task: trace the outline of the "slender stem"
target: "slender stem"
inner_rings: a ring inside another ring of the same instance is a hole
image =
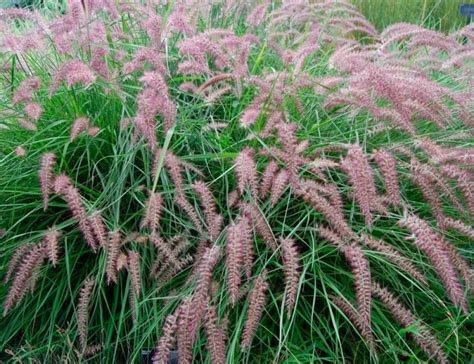
[[[160,173],[164,163],[165,156],[171,140],[171,138],[174,132],[175,126],[174,126],[168,130],[163,147],[161,150],[160,157],[156,171],[153,184],[152,191],[155,192],[157,185]]]

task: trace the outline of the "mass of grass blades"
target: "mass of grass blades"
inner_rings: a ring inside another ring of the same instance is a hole
[[[139,363],[143,348],[151,348],[154,363],[166,363],[171,351],[177,351],[179,363],[447,362],[468,363],[473,352],[472,271],[474,230],[473,65],[474,25],[444,33],[405,23],[392,25],[379,32],[352,4],[343,0],[216,2],[190,1],[156,2],[70,0],[66,12],[46,6],[44,11],[0,10],[0,272],[4,282],[0,286],[0,362],[53,362]]]
[[[352,0],[351,2],[358,7],[371,23],[381,30],[390,25],[399,22],[423,24],[425,26],[448,31],[454,28],[462,26],[466,24],[466,18],[462,16],[459,10],[460,5],[469,2],[464,0],[419,0],[401,1],[379,0]]]

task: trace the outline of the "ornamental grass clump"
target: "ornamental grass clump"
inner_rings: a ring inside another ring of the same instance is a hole
[[[412,24],[394,24],[380,32],[353,5],[344,0],[292,1],[207,1],[141,2],[71,0],[58,12],[0,9],[0,258],[1,285],[0,352],[13,361],[68,362],[139,362],[142,348],[154,348],[151,361],[164,364],[175,350],[179,363],[272,362],[399,362],[403,361],[468,362],[471,352],[473,271],[471,242],[474,237],[473,58],[474,27],[470,25],[447,34]]]

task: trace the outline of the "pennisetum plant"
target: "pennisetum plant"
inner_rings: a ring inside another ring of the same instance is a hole
[[[180,364],[203,362],[388,362],[413,361],[466,362],[470,357],[470,325],[473,283],[472,250],[474,207],[472,53],[474,29],[471,25],[448,34],[406,23],[392,25],[379,33],[354,5],[345,0],[287,1],[88,1],[69,0],[64,11],[0,9],[0,268],[4,283],[0,288],[4,314],[0,321],[0,356],[12,361],[69,362],[138,362],[142,347],[154,346],[153,363],[166,363],[172,351],[177,350]]]

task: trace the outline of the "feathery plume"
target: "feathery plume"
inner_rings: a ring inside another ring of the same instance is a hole
[[[126,253],[120,252],[118,257],[117,260],[116,267],[117,272],[119,272],[126,268],[127,266],[128,259],[128,255]]]
[[[235,168],[238,181],[238,188],[241,195],[243,195],[247,186],[249,186],[251,190],[253,196],[256,200],[257,198],[258,180],[255,161],[253,160],[254,154],[252,149],[246,146],[238,155],[235,161]]]
[[[31,77],[23,80],[15,91],[12,100],[14,104],[22,102],[30,101],[33,97],[33,92],[37,90],[40,87],[41,81],[39,77]]]
[[[282,148],[274,151],[286,164],[286,169],[289,175],[289,180],[293,186],[297,186],[298,182],[298,172],[301,167],[309,161],[301,155],[306,145],[305,141],[298,143],[296,132],[299,126],[295,123],[290,123],[280,122],[275,126],[278,133],[279,140],[282,144]]]
[[[56,194],[63,194],[67,187],[68,187],[72,185],[72,181],[71,180],[66,174],[62,173],[61,174],[56,176],[53,181],[53,189]]]
[[[424,174],[417,168],[412,168],[412,172],[410,177],[413,181],[420,189],[423,195],[424,199],[428,202],[434,216],[438,222],[442,221],[444,219],[444,215],[442,206],[442,202],[440,197],[433,182]]]
[[[363,323],[370,331],[371,323],[371,274],[368,261],[361,248],[356,244],[354,243],[350,245],[345,245],[339,248],[344,254],[351,267],[354,277],[357,301],[358,303],[358,311],[361,317]]]
[[[58,261],[59,249],[59,239],[61,235],[61,232],[54,228],[49,228],[44,237],[44,242],[49,261],[54,265],[55,267]]]
[[[205,330],[207,339],[207,346],[211,356],[211,362],[217,364],[226,362],[226,333],[223,327],[218,324],[217,310],[215,305],[209,305],[204,323]]]
[[[209,298],[208,292],[212,279],[213,270],[219,259],[220,255],[220,246],[214,245],[208,248],[197,269],[198,276],[194,295],[193,296],[190,309],[189,332],[191,340],[193,343],[201,320],[205,314],[206,308]]]
[[[39,177],[43,199],[43,208],[45,212],[47,210],[48,206],[49,197],[52,191],[53,187],[53,170],[56,158],[56,155],[53,153],[44,153],[41,158],[41,166],[39,172]]]
[[[36,125],[30,121],[26,120],[22,118],[19,118],[18,120],[18,124],[25,129],[32,131],[36,131],[38,129]]]
[[[330,228],[323,226],[319,226],[318,232],[321,237],[329,242],[338,248],[340,248],[347,244],[348,244],[347,239],[340,236],[340,235]]]
[[[372,171],[364,152],[360,146],[354,145],[350,145],[346,157],[340,164],[342,169],[348,174],[350,182],[354,189],[354,194],[368,225],[372,224],[372,213],[375,209],[374,206],[374,202],[378,200]]]
[[[21,301],[29,288],[30,281],[33,277],[34,271],[40,267],[46,255],[45,250],[42,244],[36,244],[27,252],[26,252],[18,268],[7,296],[4,303],[4,317],[13,306],[13,305]]]
[[[94,344],[96,345],[91,345],[85,348],[83,352],[83,356],[85,357],[89,357],[94,355],[98,353],[103,350],[104,346],[103,344]]]
[[[297,247],[294,240],[290,238],[281,238],[280,243],[282,248],[282,252],[283,268],[285,276],[285,287],[286,295],[285,302],[287,311],[289,317],[295,305],[297,292],[298,290],[298,285],[300,277],[299,266],[299,259],[300,259]]]
[[[260,103],[252,102],[242,113],[240,122],[243,127],[248,127],[255,123],[255,122],[260,114]]]
[[[158,48],[162,47],[161,46],[162,23],[162,18],[153,13],[149,13],[147,19],[143,22],[143,26],[147,33],[150,38],[152,46]]]
[[[94,287],[95,283],[95,277],[88,277],[84,282],[79,294],[79,298],[77,310],[77,319],[79,339],[82,348],[85,349],[86,347],[87,334],[88,330],[89,316],[89,305],[91,298],[92,291]]]
[[[386,190],[386,195],[389,202],[393,205],[399,205],[401,201],[396,168],[396,159],[387,150],[381,149],[377,151],[372,155],[380,170],[384,179]]]
[[[263,312],[266,300],[266,292],[268,288],[268,283],[266,282],[267,276],[267,272],[264,270],[259,274],[255,280],[254,285],[250,293],[248,311],[242,335],[241,344],[242,351],[249,349],[253,338],[258,327],[259,322]]]
[[[99,211],[94,211],[88,219],[89,223],[92,228],[95,237],[97,242],[99,242],[99,245],[105,249],[107,249],[109,245],[108,242],[108,235],[109,233],[101,214]]]
[[[15,154],[19,157],[25,157],[27,153],[25,149],[21,146],[19,146],[15,148]]]
[[[24,243],[19,246],[15,251],[10,259],[8,263],[8,265],[3,281],[4,284],[7,284],[13,274],[15,270],[21,262],[27,252],[29,252],[33,246],[33,244],[31,243]]]
[[[454,165],[445,165],[440,168],[441,173],[447,176],[452,179],[455,179],[457,183],[457,187],[462,191],[465,201],[468,207],[471,214],[471,218],[474,219],[474,177],[469,172],[458,167]]]
[[[190,163],[186,162],[168,150],[165,154],[164,159],[164,164],[175,186],[178,195],[180,194],[184,194],[184,188],[183,190],[184,183],[183,179],[181,175],[184,168],[185,168],[193,172],[202,177],[203,177],[203,173],[200,170]],[[154,156],[153,175],[156,175],[161,156],[163,152],[161,149],[157,149]]]
[[[456,230],[460,232],[471,239],[474,240],[474,228],[466,224],[461,221],[454,219],[450,217],[443,216],[442,219],[438,220],[438,225],[439,227],[444,229],[451,228]]]
[[[302,197],[306,201],[313,206],[314,209],[321,212],[333,229],[344,238],[351,238],[355,237],[355,234],[347,223],[343,214],[342,210],[337,209],[335,205],[330,203],[327,199],[319,195],[318,191],[314,187],[311,181],[300,181],[298,188],[296,189],[296,193]]]
[[[424,180],[424,184],[429,184],[433,187],[431,187],[434,191],[439,190],[448,197],[459,211],[464,211],[464,207],[459,200],[454,190],[448,182],[440,175],[438,171],[429,164],[424,164],[415,158],[411,158],[411,165],[412,173],[417,176],[413,178],[416,184],[420,178]],[[423,188],[424,187],[420,186],[420,187],[424,193]]]
[[[223,221],[223,217],[218,213],[215,201],[213,196],[210,190],[203,181],[197,181],[192,184],[193,190],[197,193],[201,201],[201,205],[203,206],[204,212],[209,233],[210,240],[213,241],[217,238],[221,230],[221,226]]]
[[[417,327],[417,334],[411,335],[414,340],[431,359],[434,358],[440,363],[449,363],[445,353],[443,351],[441,346],[436,338],[424,324],[419,322],[419,320],[412,312],[399,302],[395,295],[385,288],[381,286],[377,281],[372,284],[372,293],[377,297],[388,307],[392,314],[402,326],[406,328],[414,326]]]
[[[202,234],[202,226],[199,218],[194,208],[185,197],[184,188],[184,182],[181,174],[184,168],[189,169],[199,175],[203,174],[191,164],[187,163],[176,156],[171,151],[167,151],[164,158],[164,164],[176,190],[175,202],[188,216],[196,229]],[[162,151],[159,149],[155,151],[153,170],[153,175],[156,175]]]
[[[459,272],[463,279],[468,289],[472,290],[474,287],[474,272],[469,265],[453,245],[446,242],[445,247],[453,264]]]
[[[80,134],[88,129],[89,125],[89,120],[84,117],[80,117],[76,119],[75,120],[71,128],[70,137],[71,142],[72,142],[77,139],[77,138]]]
[[[229,208],[234,207],[237,205],[238,205],[240,197],[238,190],[234,190],[230,192],[229,193],[227,196],[227,205]]]
[[[191,364],[193,359],[192,350],[193,339],[189,330],[189,325],[191,321],[192,315],[191,307],[192,303],[192,299],[189,297],[183,297],[182,301],[176,310],[179,311],[178,318],[178,329],[177,337],[178,355],[178,359],[179,363]]]
[[[153,234],[157,233],[159,227],[160,221],[163,202],[163,199],[160,193],[149,190],[149,197],[146,203],[145,213],[142,219],[141,223],[141,227],[143,228],[148,226]]]
[[[261,4],[256,6],[252,11],[253,12],[249,13],[246,19],[246,22],[254,27],[256,27],[263,22],[266,12],[266,10],[268,6],[268,2],[266,0],[265,2]]]
[[[238,295],[241,282],[241,268],[244,261],[244,242],[246,231],[241,221],[228,227],[227,232],[226,255],[227,277],[230,300],[233,305],[236,303],[236,299]]]
[[[165,242],[162,238],[155,234],[150,234],[150,240],[155,246],[158,250],[163,256],[166,261],[166,263],[171,265],[178,271],[184,269],[188,263],[187,259],[179,259],[177,249],[172,249],[170,245]]]
[[[166,316],[162,335],[158,341],[152,361],[153,364],[167,364],[169,361],[169,356],[174,344],[176,340],[175,333],[177,330],[178,325],[177,316],[172,314]]]
[[[155,273],[154,276],[156,277],[160,276],[159,280],[157,282],[157,286],[160,287],[164,284],[166,283],[178,273],[194,261],[194,257],[191,255],[186,255],[179,259],[179,264],[177,265],[172,265],[168,263],[168,264],[164,266],[169,266],[168,270],[167,268],[163,269],[159,272]]]
[[[36,103],[29,103],[25,106],[24,110],[25,114],[33,120],[36,121],[39,119],[43,111],[43,110],[40,104]]]
[[[160,113],[162,115],[163,119],[164,132],[166,132],[171,128],[175,121],[176,111],[176,107],[175,105],[169,96],[168,87],[162,74],[157,71],[144,72],[143,76],[139,79],[144,85],[142,92],[137,97],[137,115],[152,126],[154,133],[154,126],[156,114]],[[149,140],[151,149],[155,151],[155,144],[151,144],[152,140]]]
[[[245,275],[247,279],[250,279],[252,273],[252,269],[254,261],[253,237],[253,233],[252,229],[251,224],[247,216],[244,215],[240,218],[238,223],[240,230],[241,235],[240,236],[243,253],[243,266]]]
[[[29,279],[28,285],[29,290],[27,289],[30,293],[33,293],[35,291],[36,287],[41,275],[41,270],[40,272],[41,265],[37,265],[33,270],[30,278]],[[44,253],[42,262],[46,256]]]
[[[109,70],[106,60],[103,58],[109,54],[107,49],[99,47],[94,47],[91,52],[92,53],[90,62],[90,66],[92,70],[93,70],[99,75],[108,80]]]
[[[363,323],[370,332],[371,312],[371,304],[370,289],[371,275],[368,261],[361,248],[355,243],[349,244],[349,242],[340,236],[334,231],[321,225],[319,231],[319,235],[336,246],[344,255],[349,264],[354,275],[355,286],[358,305],[358,311],[360,315],[362,324]]]
[[[406,217],[398,222],[400,226],[408,228],[414,235],[415,244],[430,258],[448,293],[453,303],[459,305],[467,315],[468,310],[466,300],[448,251],[446,249],[447,242],[445,242],[442,236],[434,232],[425,221],[414,215]]]
[[[165,34],[171,32],[181,32],[188,35],[192,35],[194,32],[191,22],[191,20],[188,16],[185,6],[181,4],[176,4],[167,19],[167,23],[164,32]]]
[[[134,251],[128,250],[127,253],[127,268],[130,274],[131,286],[133,291],[136,296],[139,296],[141,292],[141,281],[142,283],[140,264],[140,257],[139,253]]]
[[[78,189],[71,185],[67,185],[61,192],[69,207],[72,213],[74,218],[78,221],[79,227],[86,241],[91,248],[96,252],[97,244],[91,226],[81,199],[80,193]],[[59,183],[56,177],[55,184],[55,190]]]
[[[266,197],[266,196],[270,190],[272,183],[279,168],[277,163],[275,161],[271,160],[267,165],[265,168],[260,184],[260,188],[259,192],[262,199]]]
[[[164,160],[164,164],[178,194],[184,194],[184,182],[182,176],[183,169],[183,165],[178,157],[169,151],[164,151],[158,148],[155,153],[154,163],[153,168],[153,175],[156,175],[159,163],[162,157],[162,153],[165,153]]]
[[[281,169],[276,175],[274,178],[272,182],[271,193],[271,199],[270,203],[272,207],[276,204],[286,188],[288,184],[290,177],[289,172],[285,169]]]
[[[65,81],[68,87],[70,87],[77,83],[81,83],[87,86],[95,82],[96,77],[94,73],[86,64],[81,61],[77,59],[71,59],[73,60],[68,60],[62,63],[54,75],[50,86],[49,93],[50,97],[54,94],[60,85],[62,81]]]
[[[100,128],[96,126],[93,126],[88,128],[87,132],[89,136],[94,137],[99,133],[101,129]]]
[[[119,270],[117,267],[117,262],[120,252],[121,242],[122,238],[121,235],[120,230],[116,230],[111,233],[111,236],[109,242],[109,246],[107,250],[107,261],[106,265],[107,283],[108,285],[112,282],[117,283],[118,279],[117,273]]]

